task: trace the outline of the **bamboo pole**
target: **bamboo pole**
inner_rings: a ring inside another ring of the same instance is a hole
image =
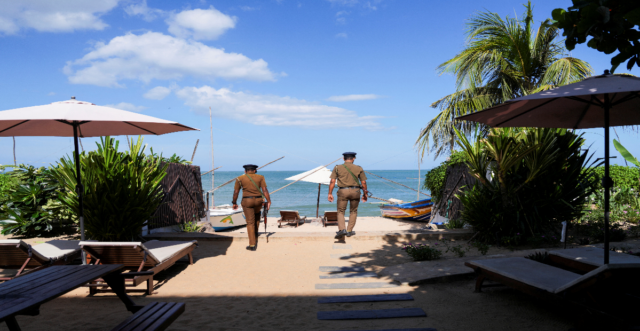
[[[371,198],[379,200],[384,201],[391,203],[393,203],[392,201],[376,197],[372,196],[367,197],[370,198]]]
[[[214,170],[215,170],[214,156],[214,144],[213,137],[212,116],[212,112],[211,107],[209,107],[210,117],[210,127],[211,147],[212,168]],[[215,190],[214,187],[214,182],[215,172],[216,171],[212,171],[211,188],[213,189],[209,192],[213,192]],[[214,194],[211,194],[211,206],[215,208],[214,198]]]
[[[208,171],[204,173],[200,175],[202,176],[207,175],[207,174],[212,172],[221,168],[223,166],[219,166],[221,167],[218,167],[209,171]]]
[[[13,138],[13,151],[14,161],[14,165],[17,166],[16,154],[16,150],[15,135]]]
[[[233,182],[237,179],[235,178],[232,179],[215,188],[209,191],[209,192],[213,192],[219,189],[224,186],[228,185],[228,184]],[[264,165],[263,165],[256,170],[258,170],[265,167],[266,166],[271,164],[284,158],[284,156],[280,158],[279,158]]]
[[[271,195],[301,180],[326,167],[344,158],[342,157],[339,158],[325,165],[306,175],[297,180],[293,181],[293,182],[286,185],[272,192],[270,192]]]
[[[319,183],[318,186],[318,192],[317,205],[316,218],[320,217],[319,216],[319,205],[321,190],[321,185],[323,184]]]
[[[199,139],[198,138],[193,152],[191,159],[192,164],[193,163],[193,159],[194,159],[197,148],[199,143]]]
[[[420,192],[421,172],[420,173],[421,168],[420,165],[421,167],[420,160],[421,162],[419,155],[418,156],[418,184],[417,191],[418,189],[417,198],[416,200],[419,200],[420,196]]]
[[[375,176],[393,183],[404,187],[411,190],[415,192],[419,192],[419,193],[429,197],[431,197],[432,196],[422,192],[420,192],[414,189],[402,184],[396,182],[385,178],[367,171],[364,171],[367,173]]]

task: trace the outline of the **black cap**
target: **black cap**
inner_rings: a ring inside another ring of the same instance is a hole
[[[255,170],[259,167],[257,165],[249,164],[245,165],[243,165],[243,168],[246,170]]]
[[[343,153],[343,156],[347,157],[352,156],[350,157],[355,157],[356,155],[356,153],[354,152],[347,152]]]

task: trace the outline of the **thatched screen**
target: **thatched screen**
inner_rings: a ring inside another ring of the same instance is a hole
[[[437,206],[438,214],[449,219],[457,219],[461,217],[460,212],[463,208],[463,207],[460,201],[455,195],[460,193],[461,190],[465,190],[472,187],[477,183],[477,179],[470,175],[466,164],[462,163],[460,164],[456,164],[448,167],[446,173],[446,179],[441,200],[437,202]]]
[[[167,170],[167,174],[162,181],[161,185],[165,195],[163,202],[157,210],[148,225],[150,229],[175,225],[198,220],[205,216],[205,203],[203,197],[200,166],[185,165],[174,163],[170,163]]]

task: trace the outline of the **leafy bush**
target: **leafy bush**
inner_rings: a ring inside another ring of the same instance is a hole
[[[477,249],[482,255],[486,255],[488,252],[491,246],[485,243],[478,241],[474,241],[471,245]]]
[[[582,238],[584,242],[594,243],[596,242],[604,242],[604,216],[602,213],[602,218],[598,217],[598,218],[580,222],[575,225],[576,230],[579,235],[586,237],[587,238]],[[625,231],[621,227],[621,223],[611,222],[609,229],[609,240],[613,242],[623,241],[627,235]]]
[[[433,202],[437,202],[442,198],[442,194],[444,186],[446,182],[446,171],[449,166],[465,162],[465,155],[463,151],[453,152],[449,158],[438,166],[428,171],[425,175],[425,179],[423,188],[428,189],[431,193]]]
[[[441,251],[437,249],[424,244],[408,244],[410,245],[405,245],[402,249],[411,257],[416,261],[424,261],[440,259],[442,255]]]
[[[445,225],[446,228],[449,229],[459,229],[463,228],[466,223],[465,222],[463,219],[450,219]]]
[[[467,156],[467,164],[472,175],[479,180],[480,184],[457,195],[463,205],[462,216],[478,233],[478,239],[482,241],[504,242],[503,238],[513,238],[518,232],[521,238],[515,244],[521,244],[523,239],[556,232],[561,222],[574,220],[581,216],[584,201],[594,192],[595,183],[592,173],[593,168],[582,169],[591,158],[580,151],[584,141],[582,137],[563,129],[552,129],[532,128],[520,129],[492,129],[487,138],[478,138],[472,145],[464,135],[458,133],[460,144]],[[492,173],[492,177],[487,180],[486,173]]]
[[[614,187],[621,188],[631,188],[636,191],[640,190],[640,181],[639,183],[640,174],[639,169],[636,167],[616,165],[610,165],[610,176],[614,183]],[[602,183],[602,179],[604,176],[604,167],[600,166],[601,167],[596,167],[593,173],[596,181],[596,190],[603,191]]]
[[[46,168],[36,168],[32,166],[21,164],[14,170],[5,175],[10,178],[4,182],[10,183],[9,187],[3,187],[3,197],[4,201],[1,207],[2,214],[16,223],[8,223],[3,225],[2,234],[7,234],[31,237],[48,236],[76,231],[73,225],[75,217],[70,211],[57,200],[57,196],[61,188],[57,182]]]
[[[202,228],[202,227],[197,224],[197,221],[192,221],[194,222],[185,222],[187,223],[180,225],[182,232],[200,232]]]
[[[97,145],[97,150],[81,154],[80,158],[83,184],[85,188],[84,201],[85,230],[89,238],[102,241],[130,241],[140,234],[142,227],[162,202],[163,193],[159,184],[166,174],[167,165],[161,167],[162,156],[146,156],[144,152],[146,145],[142,146],[142,138],[139,137],[137,142],[132,144],[128,152],[118,152],[118,143],[112,137],[105,137]],[[61,201],[75,212],[79,212],[78,196],[75,191],[76,183],[75,162],[70,156],[61,159],[52,171],[54,177],[64,185],[65,189],[59,196]]]

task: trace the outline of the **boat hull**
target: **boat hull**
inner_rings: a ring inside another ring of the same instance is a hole
[[[426,222],[430,221],[433,204],[430,199],[426,199],[409,203],[397,204],[388,204],[380,206],[382,217],[414,221]]]
[[[246,225],[246,220],[243,213],[241,209],[236,210],[230,209],[210,209],[209,212],[209,222],[215,231],[222,231],[240,227]]]

